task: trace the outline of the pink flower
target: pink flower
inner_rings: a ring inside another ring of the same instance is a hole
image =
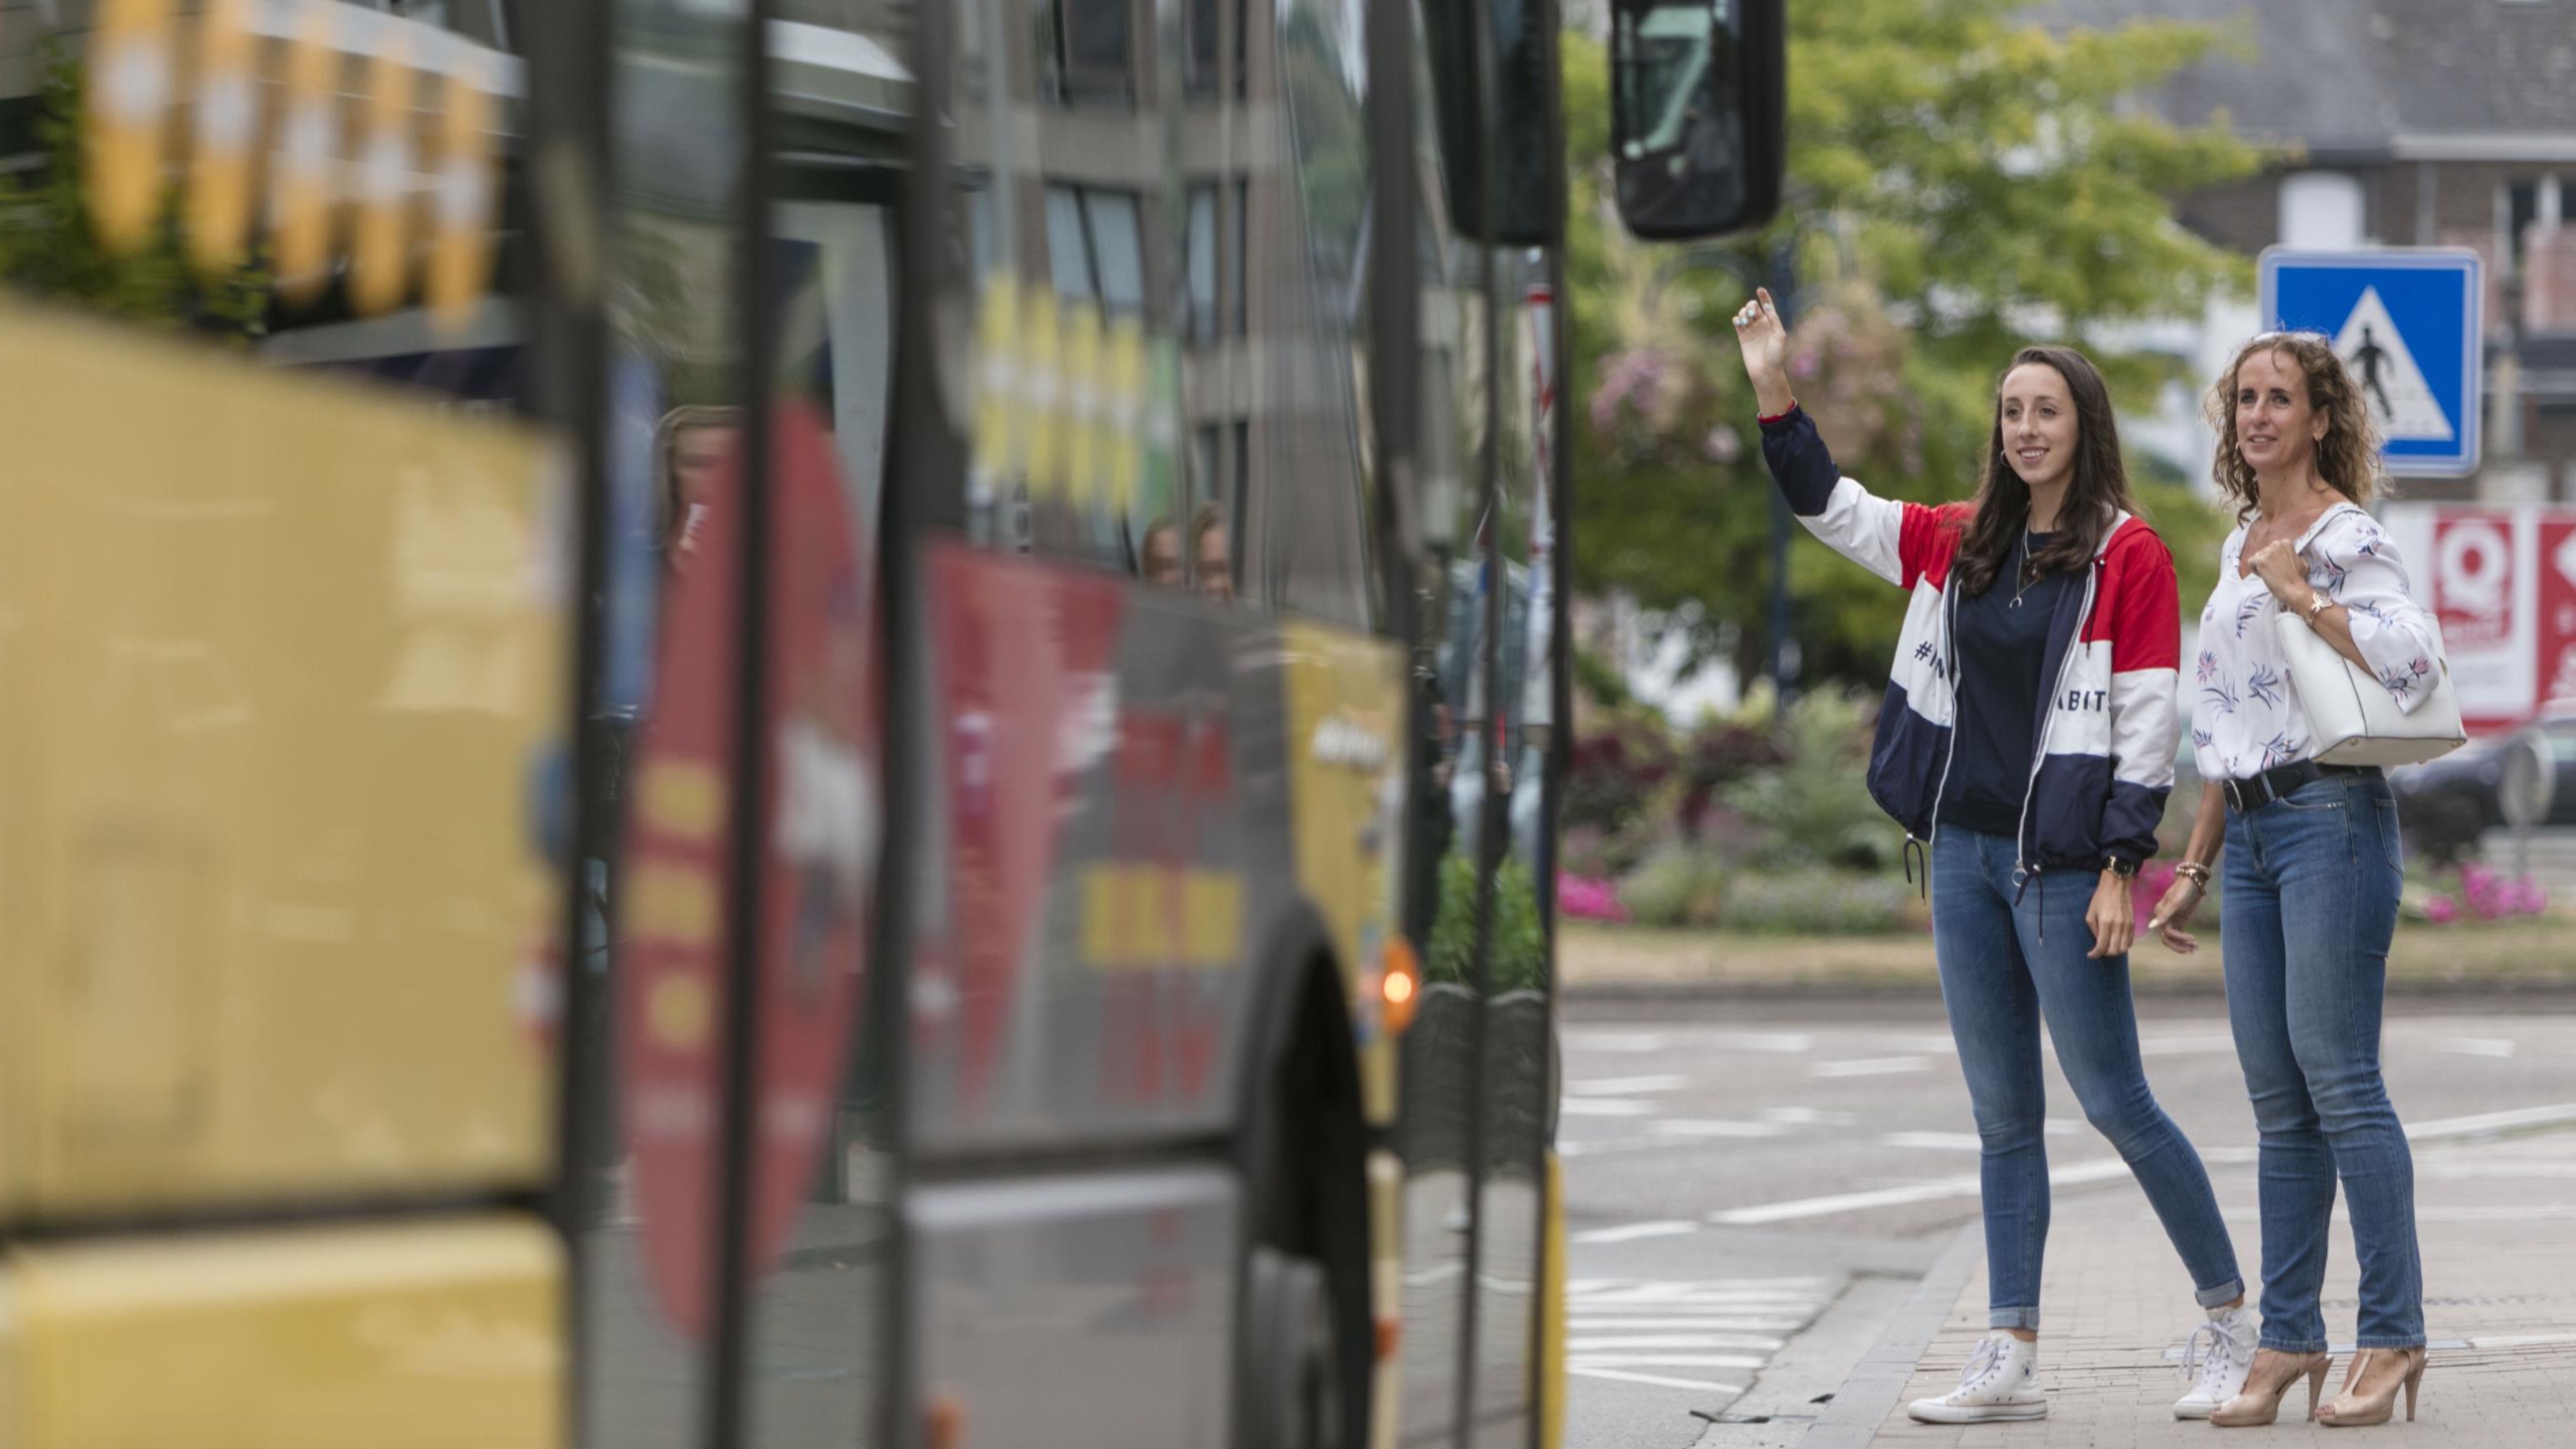
[[[2448,925],[2456,922],[2460,914],[2458,904],[2448,895],[2437,895],[2427,901],[2425,907],[2426,918],[2431,924]]]
[[[1615,883],[1605,878],[1587,878],[1568,873],[1559,875],[1559,909],[1568,918],[1624,923],[1630,920],[1630,914],[1618,897]]]

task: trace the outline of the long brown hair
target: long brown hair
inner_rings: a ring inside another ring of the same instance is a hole
[[[2328,338],[2319,332],[2264,332],[2243,344],[2205,399],[2204,418],[2218,434],[2211,475],[2220,493],[2236,500],[2240,522],[2251,518],[2259,506],[2259,484],[2254,470],[2242,457],[2237,435],[2235,409],[2240,369],[2258,351],[2286,354],[2304,370],[2311,408],[2327,420],[2327,433],[2316,444],[2316,469],[2325,482],[2348,499],[2366,508],[2389,491],[2379,466],[2381,433],[2361,390]]]
[[[2031,491],[2011,465],[2004,436],[2001,387],[2013,369],[2029,364],[2048,365],[2066,382],[2076,414],[2077,436],[2073,469],[2059,513],[2057,539],[2028,560],[2035,574],[2074,572],[2089,566],[2119,511],[2137,512],[2127,480],[2108,387],[2098,369],[2081,352],[2062,346],[2035,345],[2022,348],[1997,378],[1994,421],[1972,513],[1952,571],[1967,595],[1983,594],[2016,551],[2030,520]]]

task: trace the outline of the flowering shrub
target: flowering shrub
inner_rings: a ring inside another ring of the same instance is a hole
[[[1630,919],[1630,913],[1620,899],[1616,883],[1610,879],[1563,873],[1558,878],[1558,909],[1566,919],[1627,923]]]
[[[2449,925],[2467,921],[2483,923],[2544,915],[2549,907],[2546,888],[2529,876],[2512,877],[2476,862],[2465,862],[2460,869],[2458,893],[2436,892],[2424,899],[2421,908],[2423,920],[2436,925]]]
[[[2528,875],[2510,875],[2472,860],[2461,865],[2459,891],[2409,891],[2398,905],[2406,916],[2441,928],[2470,921],[2511,921],[2522,916],[2544,916],[2550,908],[2550,892]]]

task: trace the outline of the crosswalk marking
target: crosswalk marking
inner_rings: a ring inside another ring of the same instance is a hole
[[[1978,1195],[1982,1184],[1978,1174],[1965,1175],[1891,1187],[1720,1211],[1709,1215],[1709,1221],[1725,1226],[1747,1226],[1831,1215],[1871,1208]],[[2053,1170],[2048,1176],[2052,1185],[2067,1186],[2109,1180],[2132,1172],[2125,1160],[2109,1158]],[[2214,1154],[2203,1153],[2205,1161]]]
[[[1913,1055],[1876,1058],[1849,1059],[1817,1063],[1811,1067],[1811,1074],[1817,1078],[1838,1079],[1913,1073],[1928,1070],[1933,1063],[1929,1057]]]
[[[1579,1244],[1612,1244],[1649,1238],[1690,1233],[1698,1230],[1698,1224],[1679,1220],[1660,1220],[1583,1231],[1572,1234],[1573,1241]]]
[[[1730,1397],[1742,1392],[1742,1386],[1713,1379],[1680,1377],[1662,1370],[1757,1370],[1831,1300],[1840,1280],[1822,1276],[1660,1281],[1596,1278],[1568,1282],[1567,1371],[1579,1377],[1654,1385]]]
[[[1594,1366],[1570,1366],[1569,1372],[1583,1377],[1689,1390],[1698,1390],[1731,1397],[1744,1391],[1744,1386],[1611,1369]]]
[[[1648,1123],[1648,1132],[1664,1136],[1761,1139],[1787,1136],[1792,1129],[1784,1123],[1728,1119],[1666,1118]]]

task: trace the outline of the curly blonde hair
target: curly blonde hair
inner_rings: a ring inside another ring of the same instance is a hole
[[[2316,443],[2316,468],[2323,480],[2355,504],[2367,507],[2390,492],[2379,463],[2383,435],[2358,385],[2326,335],[2308,331],[2260,333],[2243,344],[2204,401],[2204,419],[2219,436],[2210,473],[2220,493],[2237,501],[2240,521],[2252,517],[2259,505],[2258,481],[2238,446],[2235,399],[2241,368],[2257,352],[2285,354],[2299,365],[2307,379],[2309,404],[2328,421],[2325,436]]]

